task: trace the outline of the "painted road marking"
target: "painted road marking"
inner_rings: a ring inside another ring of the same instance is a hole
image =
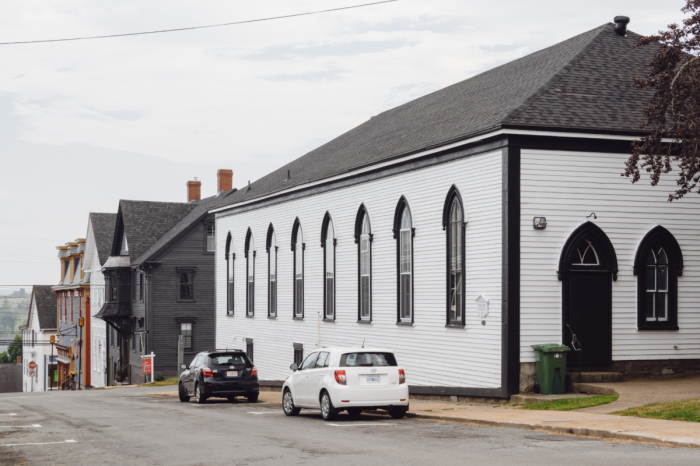
[[[0,414],[0,415],[7,416],[17,416],[17,414],[15,413],[7,413],[5,414]]]
[[[337,427],[345,427],[366,426],[393,426],[397,424],[389,423],[355,423],[339,424],[329,423],[326,425]]]
[[[283,413],[275,411],[270,411],[268,412],[249,412],[247,413],[254,414],[283,414]]]
[[[41,425],[37,424],[33,424],[35,425],[23,426],[0,426],[0,428],[41,428]]]
[[[79,443],[75,440],[66,440],[62,442],[56,442],[36,443],[32,443],[10,444],[0,444],[0,447],[18,446],[37,445],[49,445],[56,444],[75,443]]]

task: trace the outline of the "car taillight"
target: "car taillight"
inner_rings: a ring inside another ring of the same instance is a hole
[[[202,370],[202,375],[206,377],[213,377],[213,374],[211,369],[207,367],[204,367]]]
[[[346,385],[346,374],[344,370],[336,370],[335,373],[335,378],[337,382],[338,383],[342,385]]]
[[[253,376],[257,376],[257,368],[254,366],[251,371],[251,377]]]
[[[405,373],[403,369],[399,369],[399,384],[403,384],[406,382],[406,378]]]

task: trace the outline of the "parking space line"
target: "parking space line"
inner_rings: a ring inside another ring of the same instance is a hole
[[[0,447],[21,446],[34,445],[47,445],[58,444],[75,443],[79,443],[75,440],[65,440],[61,442],[54,442],[36,443],[32,443],[10,444],[0,444]]]
[[[23,426],[0,426],[0,428],[41,428],[41,425],[37,424],[33,424],[35,425]]]
[[[347,427],[368,426],[394,426],[397,424],[389,423],[381,423],[377,422],[379,423],[355,423],[339,424],[329,423],[326,425],[337,427]]]

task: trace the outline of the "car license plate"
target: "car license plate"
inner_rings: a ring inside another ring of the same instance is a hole
[[[367,378],[367,382],[370,383],[380,383],[380,377],[378,376],[368,376]]]
[[[238,371],[227,371],[227,377],[238,377]]]

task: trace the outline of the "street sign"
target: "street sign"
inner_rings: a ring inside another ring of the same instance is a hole
[[[29,376],[31,377],[35,377],[36,375],[36,370],[32,369],[30,369],[29,372]]]
[[[30,370],[34,370],[38,367],[37,366],[36,362],[32,361],[28,363],[28,367]]]
[[[150,374],[152,371],[152,359],[150,358],[146,358],[142,359],[142,373],[143,375]]]

